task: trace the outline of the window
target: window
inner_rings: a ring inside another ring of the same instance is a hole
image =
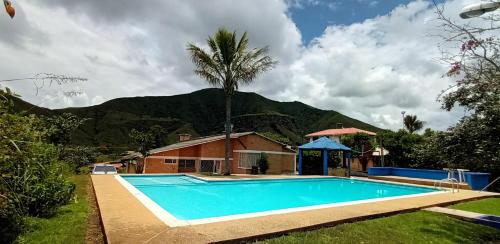
[[[179,168],[195,168],[195,160],[190,160],[180,159],[179,162]]]
[[[216,165],[214,160],[201,160],[200,165],[200,172],[205,173],[211,173],[215,172],[214,167],[215,169],[215,165]]]
[[[175,164],[176,163],[176,159],[165,159],[164,163],[167,164]]]
[[[261,158],[261,154],[259,153],[240,153],[239,163],[238,167],[240,168],[251,169],[252,167],[253,166],[257,166],[258,164],[259,159]]]

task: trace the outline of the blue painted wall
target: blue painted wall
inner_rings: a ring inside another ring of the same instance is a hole
[[[444,170],[417,169],[407,168],[380,167],[379,167],[372,167],[368,169],[368,176],[397,176],[415,178],[429,179],[436,180],[446,179],[448,176],[448,172]],[[465,172],[465,181],[470,185],[473,190],[480,190],[486,186],[489,182],[490,173],[470,172]],[[455,170],[453,177],[457,179],[459,178],[457,173]]]

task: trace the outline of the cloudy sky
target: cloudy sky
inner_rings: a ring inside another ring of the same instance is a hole
[[[431,128],[444,129],[455,123],[464,111],[443,112],[436,100],[437,94],[451,83],[451,79],[442,77],[449,67],[438,62],[439,54],[437,46],[441,41],[436,35],[439,30],[432,4],[428,1],[388,0],[333,0],[329,1],[309,0],[216,0],[210,1],[188,0],[88,0],[84,1],[64,0],[13,0],[17,16],[12,20],[2,11],[0,15],[0,79],[22,78],[45,72],[85,77],[88,81],[76,84],[47,86],[38,92],[30,81],[2,82],[1,85],[10,87],[28,101],[41,106],[53,108],[95,105],[114,98],[128,96],[158,96],[185,93],[208,87],[205,82],[193,74],[193,67],[185,49],[187,41],[202,44],[221,25],[241,33],[247,30],[252,47],[270,46],[270,55],[280,62],[275,69],[263,75],[252,85],[241,90],[256,92],[271,99],[282,101],[300,101],[319,108],[334,110],[380,127],[396,129],[401,127],[401,111],[419,116]],[[462,6],[476,0],[446,1],[446,14],[455,19]],[[68,91],[80,91],[79,96],[67,97],[62,94]]]

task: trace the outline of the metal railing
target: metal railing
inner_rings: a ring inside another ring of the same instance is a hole
[[[434,188],[439,189],[443,189],[442,184],[442,183],[446,183],[451,184],[452,193],[455,193],[455,187],[458,193],[459,191],[460,185],[458,180],[454,178],[450,178],[446,179],[440,180],[434,182]]]
[[[494,183],[500,179],[500,176],[498,177],[493,181],[486,186],[482,189],[479,191],[481,192],[485,190],[489,187],[493,185]]]

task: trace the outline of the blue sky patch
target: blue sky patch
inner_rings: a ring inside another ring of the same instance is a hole
[[[321,1],[317,0],[290,1],[290,6],[289,13],[295,23],[301,32],[303,43],[307,45],[312,39],[321,35],[327,26],[332,25],[348,25],[357,22],[361,22],[366,19],[373,18],[380,15],[386,15],[397,6],[411,2],[410,0],[325,0]]]

